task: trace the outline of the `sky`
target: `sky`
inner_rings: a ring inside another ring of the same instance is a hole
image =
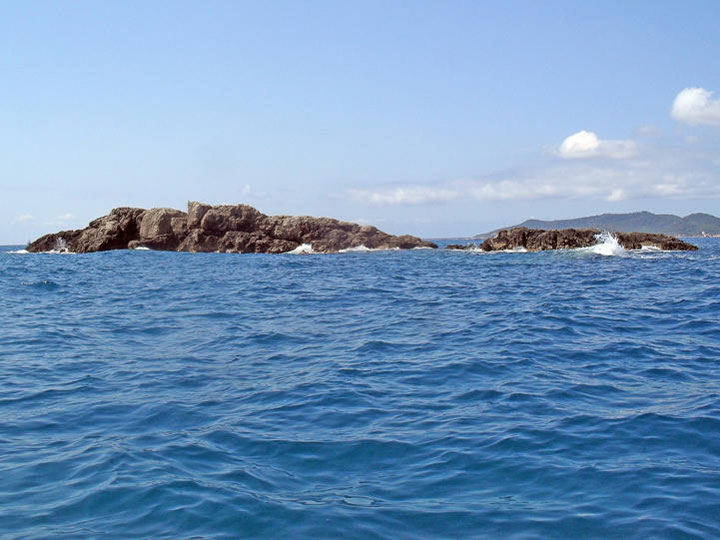
[[[720,212],[720,1],[705,1],[413,1],[283,2],[201,1],[76,2],[5,2],[0,5],[0,244],[22,244],[48,232],[81,227],[118,206],[186,208],[187,201],[249,204],[268,214],[309,214],[373,224],[391,233],[436,237],[468,236],[533,218],[558,219],[608,212],[649,211],[667,213]]]

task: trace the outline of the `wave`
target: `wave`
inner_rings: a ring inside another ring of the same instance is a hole
[[[42,289],[55,289],[59,287],[59,284],[51,280],[42,280],[40,281],[25,281],[21,282],[21,286]]]
[[[76,254],[65,249],[61,250],[54,249],[46,251],[39,252],[37,253],[44,254],[63,254],[61,255]],[[4,253],[11,254],[32,254],[26,249],[20,249],[18,250],[13,250],[7,251]]]
[[[365,246],[366,245],[361,245],[353,247],[342,249],[341,249],[337,252],[341,253],[364,252],[366,252],[374,251],[374,250]]]
[[[317,253],[313,249],[311,244],[305,243],[298,246],[294,249],[285,253],[289,254],[312,254]]]
[[[475,529],[497,538],[521,533],[540,538],[581,530],[587,536],[658,537],[684,534],[720,538],[718,447],[720,424],[720,372],[711,365],[720,355],[716,321],[720,306],[720,240],[707,239],[692,256],[629,249],[627,258],[584,255],[572,250],[529,254],[378,253],[317,256],[227,255],[115,251],[74,257],[0,255],[0,410],[6,420],[0,433],[3,536],[236,537],[240,529],[256,537],[271,537],[282,528],[288,537],[341,536],[354,529],[371,536],[394,537],[400,527],[407,537],[470,536]]]
[[[624,247],[620,244],[616,236],[609,232],[602,232],[595,236],[598,241],[595,245],[583,248],[579,248],[573,251],[586,254],[593,254],[603,256],[625,256],[628,254]]]
[[[361,245],[353,247],[338,250],[338,253],[361,253],[387,251],[398,251],[401,249],[397,247],[389,248],[369,248],[361,244]],[[417,247],[412,249],[418,249]]]
[[[520,246],[514,248],[508,249],[488,251],[483,250],[480,246],[476,246],[469,248],[465,249],[453,250],[459,252],[475,253],[487,255],[497,254],[504,253],[529,253],[529,250],[527,248]]]

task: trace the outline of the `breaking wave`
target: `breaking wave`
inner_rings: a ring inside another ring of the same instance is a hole
[[[287,254],[312,254],[316,253],[313,249],[311,244],[307,243],[298,246],[294,249],[290,251],[287,252]]]
[[[369,248],[366,246],[361,244],[361,245],[353,247],[338,250],[338,253],[366,253],[370,252],[393,251],[398,251],[401,249],[396,247],[388,248]],[[416,247],[412,249],[417,249]]]
[[[363,252],[369,252],[374,250],[363,245],[359,245],[359,246],[342,249],[337,252],[342,253]]]
[[[581,248],[575,251],[583,253],[605,256],[627,256],[627,251],[620,244],[616,236],[609,232],[603,232],[595,236],[599,243],[592,246]]]

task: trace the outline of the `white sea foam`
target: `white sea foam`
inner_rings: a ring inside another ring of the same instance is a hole
[[[394,251],[398,251],[401,249],[397,247],[387,248],[369,248],[364,245],[360,245],[355,247],[340,249],[337,253],[364,253],[375,252]]]
[[[524,247],[520,246],[510,249],[487,251],[483,250],[479,245],[469,248],[457,250],[455,251],[463,252],[485,254],[489,255],[503,253],[528,253],[528,250]]]
[[[289,254],[312,254],[316,252],[313,249],[311,244],[307,243],[306,244],[302,244],[298,246],[294,249],[290,251],[286,252]]]
[[[138,251],[150,251],[150,248],[149,248],[145,246],[138,246],[134,248],[133,249],[133,250]]]
[[[341,253],[362,252],[367,252],[374,251],[373,249],[369,248],[364,245],[359,245],[359,246],[348,248],[342,249],[337,252]]]
[[[14,254],[28,254],[29,252],[25,249],[22,249],[18,250],[12,250],[7,252],[7,253]]]
[[[626,256],[627,252],[620,244],[617,239],[612,233],[607,232],[603,232],[595,236],[599,243],[592,246],[578,249],[579,252],[599,255],[604,256]]]

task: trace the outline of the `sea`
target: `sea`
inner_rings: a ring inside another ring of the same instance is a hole
[[[197,254],[126,250],[89,254],[28,254],[19,246],[0,247],[0,538],[411,538],[720,538],[720,239],[695,239],[699,252],[625,251],[608,239],[589,249],[535,253],[491,253],[424,250],[314,254],[308,249],[288,255]]]

